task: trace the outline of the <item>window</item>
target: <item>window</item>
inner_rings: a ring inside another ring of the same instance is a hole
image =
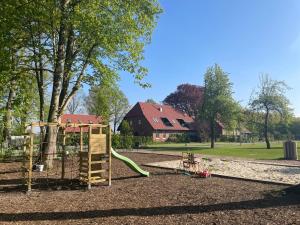
[[[155,134],[157,139],[158,137],[159,139],[159,133],[158,132]]]
[[[166,118],[161,118],[161,119],[165,126],[169,127],[173,127],[173,126],[170,121]]]
[[[165,140],[166,136],[166,133],[163,133],[163,137]]]
[[[182,119],[177,119],[178,123],[183,127],[187,127],[187,123]]]
[[[139,119],[138,122],[139,125],[141,125],[141,119]]]

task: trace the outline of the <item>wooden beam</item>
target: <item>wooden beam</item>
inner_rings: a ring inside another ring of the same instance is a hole
[[[91,171],[91,167],[92,163],[91,165],[92,155],[91,140],[92,130],[92,126],[89,126],[89,136],[88,151],[88,170]],[[91,173],[88,173],[88,189],[91,189]]]
[[[108,168],[109,166],[108,171],[109,169],[108,174],[108,185],[111,186],[111,182],[112,166],[111,150],[112,145],[111,147],[111,129],[109,125],[107,128],[107,144],[109,159],[109,163]]]
[[[66,141],[66,137],[65,128],[63,128],[62,131],[62,139],[63,137],[62,142],[62,170],[61,179],[63,180],[65,177],[65,155],[66,147],[65,149]]]
[[[96,127],[103,128],[108,127],[108,125],[98,124],[90,124],[74,123],[67,123],[47,122],[33,122],[31,123],[27,123],[26,126],[38,127],[51,126],[68,127]]]
[[[32,186],[32,176],[33,160],[33,150],[34,136],[32,128],[31,131],[30,137],[29,152],[29,159],[28,178],[27,187],[28,185],[27,191],[30,192],[31,192]]]

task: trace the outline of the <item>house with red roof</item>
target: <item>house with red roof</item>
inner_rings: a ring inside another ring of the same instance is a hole
[[[167,105],[162,105],[150,103],[139,102],[125,115],[124,120],[128,121],[132,128],[135,136],[151,136],[153,139],[153,141],[158,141],[162,142],[168,140],[169,136],[173,134],[191,133],[195,132],[192,127],[194,119],[186,114],[176,110],[172,107]]]
[[[60,117],[60,123],[80,124],[100,124],[102,121],[101,117],[94,115],[73,114],[72,114],[65,114]],[[80,132],[80,128],[78,127],[67,127],[66,130],[67,133],[72,133],[70,132],[78,133]],[[88,128],[86,126],[84,129],[83,127],[83,132],[88,132]]]

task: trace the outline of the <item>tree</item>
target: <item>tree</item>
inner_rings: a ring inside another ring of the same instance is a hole
[[[83,96],[78,93],[77,93],[71,100],[68,105],[67,108],[67,112],[71,114],[81,113],[83,109],[82,110],[83,102],[82,103]]]
[[[293,119],[291,122],[289,130],[296,140],[299,140],[300,138],[300,118],[298,117],[294,118]]]
[[[234,120],[238,110],[237,104],[234,100],[232,96],[232,83],[230,83],[229,78],[227,73],[223,71],[219,65],[215,64],[214,66],[208,68],[204,76],[204,99],[203,104],[201,108],[200,119],[208,122],[209,123],[211,143],[211,148],[214,148],[215,144],[216,132],[216,123],[220,122],[230,127],[233,120]]]
[[[156,104],[158,103],[154,100],[150,98],[151,99],[147,99],[145,102],[147,103]]]
[[[279,114],[282,119],[288,118],[286,117],[291,114],[291,110],[289,107],[289,101],[285,95],[285,93],[288,88],[286,84],[282,81],[277,81],[272,79],[267,75],[265,74],[260,76],[260,80],[258,88],[254,93],[250,100],[249,107],[254,111],[259,113],[263,115],[263,133],[267,148],[267,150],[271,148],[269,137],[270,117],[273,115]]]
[[[119,89],[117,85],[113,85],[101,84],[100,86],[94,87],[90,90],[89,95],[87,99],[87,108],[89,113],[94,114],[101,116],[103,120],[107,123],[113,123],[113,132],[116,133],[116,130],[121,121],[129,109],[129,104],[128,100],[123,92]]]
[[[192,116],[196,117],[199,109],[201,106],[203,102],[204,88],[200,86],[189,84],[182,84],[178,86],[176,91],[170,94],[164,99],[163,103],[166,104],[170,105],[174,108],[182,112],[186,113],[190,116]]]
[[[120,131],[121,135],[126,136],[131,136],[133,132],[132,128],[128,121],[127,120],[123,120],[121,125],[120,126]]]
[[[56,0],[52,1],[40,0],[29,1],[25,0],[8,0],[1,4],[1,11],[6,13],[1,17],[0,26],[7,28],[3,39],[8,40],[15,37],[22,42],[21,48],[25,54],[22,69],[36,72],[35,76],[37,80],[40,102],[40,110],[43,109],[45,83],[44,79],[46,72],[51,79],[50,87],[51,91],[50,103],[47,122],[57,122],[71,100],[84,83],[90,85],[97,84],[104,79],[110,82],[117,79],[120,70],[133,74],[136,82],[143,86],[148,86],[141,81],[148,71],[140,63],[143,58],[143,47],[150,42],[151,35],[156,23],[158,15],[161,11],[157,0],[121,1],[105,0],[101,1],[95,0],[86,1],[78,0]],[[56,150],[57,128],[49,127],[44,142],[48,144],[43,145],[44,160],[50,169],[52,166],[52,160]],[[42,121],[44,115],[41,110],[40,116]]]

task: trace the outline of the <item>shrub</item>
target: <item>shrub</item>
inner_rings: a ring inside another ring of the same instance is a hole
[[[133,145],[133,136],[121,136],[121,145],[120,147],[124,149],[132,149]]]
[[[112,147],[118,149],[127,149],[138,148],[146,145],[152,143],[152,138],[150,137],[141,136],[123,135],[117,134],[113,134],[112,137]]]
[[[190,138],[189,134],[185,133],[181,134],[171,134],[168,139],[167,141],[169,142],[182,143],[188,143],[190,142]]]
[[[121,138],[119,134],[113,134],[112,137],[112,147],[116,149],[122,148],[121,147]]]

